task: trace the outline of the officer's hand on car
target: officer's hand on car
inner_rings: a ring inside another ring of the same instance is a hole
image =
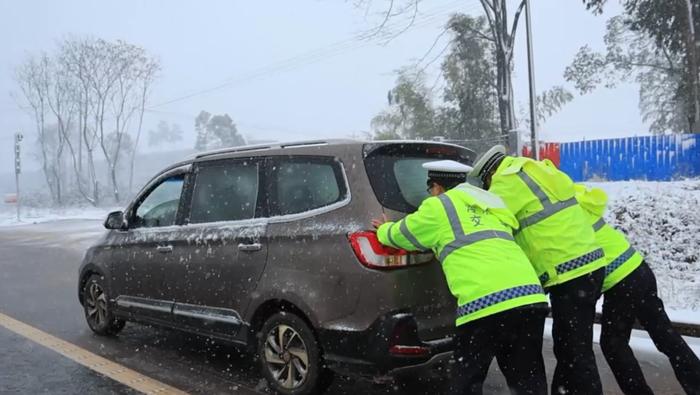
[[[380,218],[372,219],[371,223],[374,228],[378,228],[383,224],[388,221],[386,214],[382,214],[382,217]]]

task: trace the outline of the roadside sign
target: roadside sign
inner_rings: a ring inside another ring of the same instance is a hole
[[[20,133],[16,133],[15,136],[15,171],[16,175],[21,173],[20,147],[20,143],[23,139],[23,135]]]
[[[16,204],[18,200],[17,198],[17,194],[15,193],[9,193],[4,195],[4,203],[9,204]]]
[[[8,198],[6,195],[5,199],[6,203],[15,204],[17,212],[17,221],[20,222],[20,192],[19,179],[21,171],[20,150],[20,144],[23,139],[23,136],[21,132],[17,132],[19,133],[15,133],[14,138],[15,146],[14,144],[15,152],[15,170],[16,192],[13,197]]]

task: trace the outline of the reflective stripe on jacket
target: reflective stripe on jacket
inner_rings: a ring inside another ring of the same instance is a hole
[[[560,171],[549,161],[535,161],[529,158],[505,157],[493,176],[489,191],[501,197],[510,211],[515,215],[521,226],[514,239],[525,252],[533,265],[543,285],[547,287],[563,283],[596,270],[605,265],[602,248],[596,243],[595,236],[585,213],[576,201],[573,182],[566,174]]]
[[[643,258],[631,245],[623,233],[605,223],[603,217],[608,199],[604,191],[599,188],[588,188],[578,183],[575,187],[576,191],[576,197],[584,211],[588,214],[589,220],[595,232],[596,240],[604,250],[606,263],[605,274],[602,291],[605,292],[613,287],[634,271],[642,263]]]
[[[432,250],[441,263],[451,293],[457,298],[458,306],[456,324],[460,325],[490,315],[524,305],[546,302],[546,298],[536,275],[524,253],[513,240],[512,229],[518,226],[514,217],[496,196],[467,184],[463,184],[437,197],[426,198],[415,213],[408,215],[400,221],[384,223],[377,231],[378,239],[383,244],[407,250]]]

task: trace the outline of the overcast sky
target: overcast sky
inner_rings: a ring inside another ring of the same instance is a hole
[[[414,27],[388,43],[378,40],[357,40],[358,33],[370,30],[381,22],[379,12],[387,1],[375,0],[370,10],[355,8],[353,0],[235,1],[132,1],[97,2],[85,0],[39,1],[0,1],[0,172],[12,167],[12,135],[16,130],[31,131],[33,126],[31,119],[19,109],[11,94],[17,91],[13,78],[14,68],[30,54],[54,50],[57,41],[71,35],[89,35],[110,40],[120,39],[144,47],[161,61],[163,70],[150,99],[153,111],[146,114],[146,131],[161,120],[180,124],[187,134],[185,144],[190,147],[194,142],[193,119],[200,110],[230,114],[243,134],[249,138],[286,140],[349,136],[369,129],[369,120],[386,106],[386,92],[393,86],[396,69],[409,64],[427,51],[451,13],[462,12],[474,15],[483,13],[479,0],[424,0]],[[586,11],[580,0],[532,0],[536,75],[536,86],[539,91],[564,83],[562,73],[580,46],[587,44],[601,49],[605,20],[621,10],[612,2],[605,16],[594,16]],[[640,118],[636,85],[626,85],[613,90],[600,90],[575,100],[541,127],[546,140],[568,141],[613,136],[620,137],[647,133]],[[515,60],[515,100],[525,109],[528,101],[524,19],[520,25]],[[398,29],[403,25],[400,18],[390,22]],[[517,2],[509,1],[512,12]]]

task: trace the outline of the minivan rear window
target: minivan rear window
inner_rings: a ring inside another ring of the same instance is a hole
[[[475,154],[466,148],[452,145],[423,143],[376,143],[365,146],[365,167],[375,194],[380,203],[385,207],[390,209],[408,213],[414,212],[421,203],[428,195],[426,190],[427,172],[422,166],[423,163],[431,161],[449,159],[470,165],[474,158]]]

